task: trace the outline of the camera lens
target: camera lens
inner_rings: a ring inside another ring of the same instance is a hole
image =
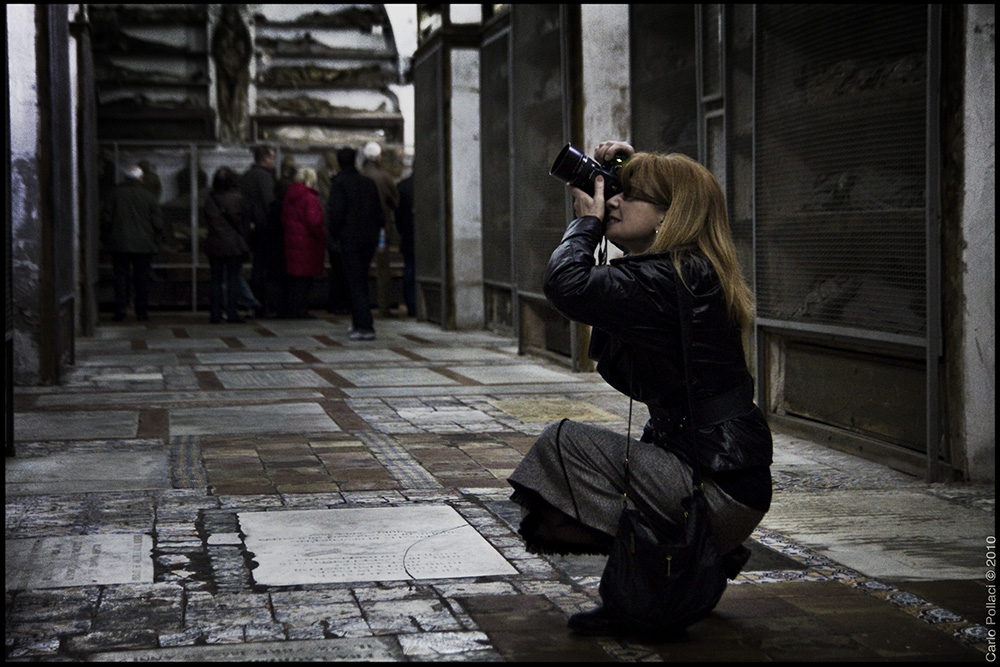
[[[601,170],[599,163],[583,154],[571,144],[567,144],[560,152],[553,163],[549,173],[561,181],[593,195],[593,180]]]
[[[622,165],[628,156],[623,153],[617,154],[612,161],[603,165],[593,159],[586,156],[570,144],[566,144],[553,163],[549,173],[568,185],[578,188],[589,195],[594,197],[596,176],[601,176],[605,179],[603,192],[606,200],[622,192],[622,187],[619,175]]]

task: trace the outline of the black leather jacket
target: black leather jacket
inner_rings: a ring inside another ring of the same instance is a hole
[[[745,362],[739,327],[730,322],[719,280],[709,260],[694,247],[681,261],[686,283],[692,295],[688,306],[691,328],[687,375],[684,370],[677,273],[669,255],[660,253],[619,258],[608,265],[595,265],[594,252],[603,234],[603,223],[596,217],[587,216],[572,221],[546,267],[544,290],[550,304],[570,319],[593,326],[590,354],[598,363],[597,370],[611,386],[648,406],[651,415],[642,439],[678,452],[706,473],[718,473],[771,464],[772,440],[769,426],[753,401],[753,383]],[[687,411],[689,382],[692,410]]]

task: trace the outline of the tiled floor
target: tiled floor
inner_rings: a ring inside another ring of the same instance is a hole
[[[243,660],[682,661],[983,660],[989,653],[986,567],[981,548],[994,530],[993,487],[928,485],[886,468],[781,433],[776,434],[774,507],[749,543],[754,554],[746,570],[728,589],[713,615],[689,629],[685,637],[660,644],[576,637],[565,628],[568,614],[594,606],[603,562],[599,557],[544,557],[526,553],[516,531],[520,511],[510,500],[506,478],[548,422],[565,416],[625,431],[629,404],[593,374],[577,374],[546,360],[517,355],[514,341],[483,332],[445,332],[432,325],[399,319],[377,319],[378,340],[366,344],[347,340],[347,320],[329,315],[308,321],[251,321],[242,325],[208,325],[203,314],[156,313],[151,323],[102,325],[96,338],[77,341],[77,364],[62,387],[17,388],[15,423],[19,457],[7,461],[6,541],[115,534],[153,536],[153,582],[37,588],[7,584],[5,611],[7,660]],[[411,506],[420,503],[448,505],[517,570],[516,575],[280,586],[254,582],[255,561],[239,525],[240,512]],[[635,414],[631,431],[636,432],[645,418]],[[7,562],[9,574],[25,565]]]

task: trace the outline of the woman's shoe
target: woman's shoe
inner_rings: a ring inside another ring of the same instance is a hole
[[[590,611],[574,613],[569,617],[568,624],[569,629],[575,633],[584,636],[616,636],[621,634],[616,628],[613,620],[602,605]]]

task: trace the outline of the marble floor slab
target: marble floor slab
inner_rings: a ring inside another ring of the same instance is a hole
[[[163,373],[159,372],[111,372],[92,377],[92,381],[98,384],[103,383],[126,382],[160,382],[164,378]]]
[[[439,408],[427,407],[399,408],[397,412],[399,417],[417,425],[428,425],[453,423],[457,424],[476,423],[492,421],[492,417],[478,410],[464,406],[462,407],[443,407]]]
[[[509,384],[532,383],[572,382],[583,382],[582,378],[570,373],[559,372],[533,365],[512,365],[510,366],[464,366],[451,368],[454,372],[484,384]]]
[[[270,336],[266,337],[241,337],[237,339],[247,350],[311,350],[319,348],[326,348],[325,344],[320,342],[317,338],[310,336]]]
[[[391,350],[379,348],[377,349],[326,349],[313,351],[312,354],[323,363],[334,364],[342,363],[381,362],[391,363],[402,362],[410,362],[409,358]]]
[[[222,433],[232,435],[339,432],[340,428],[317,403],[278,403],[274,404],[214,407],[180,408],[169,410],[169,436],[209,435]]]
[[[611,422],[621,420],[618,416],[584,401],[565,399],[535,398],[531,399],[495,399],[489,401],[493,406],[524,423],[539,422],[546,422],[564,418],[584,422]]]
[[[990,514],[976,511],[957,511],[947,517],[940,514],[940,505],[923,493],[907,490],[829,490],[813,494],[777,494],[761,526],[779,533],[795,535],[797,541],[848,567],[875,578],[886,577],[909,580],[958,579],[982,579],[985,555],[976,553],[975,545],[985,545],[985,536],[995,534],[995,524]],[[967,555],[959,556],[963,546]]]
[[[361,387],[429,386],[449,386],[458,385],[457,381],[441,374],[428,369],[418,368],[396,368],[386,369],[375,368],[371,369],[337,369],[338,374],[356,386]]]
[[[229,346],[220,338],[205,337],[207,338],[173,338],[160,340],[152,339],[145,341],[150,350],[165,351],[179,351],[220,350],[230,350]]]
[[[615,393],[608,385],[573,383],[569,382],[548,384],[535,382],[522,384],[497,384],[489,385],[487,390],[483,385],[401,386],[341,387],[341,391],[353,398],[392,397],[407,398],[411,397],[470,396],[487,394],[492,395],[510,394],[514,395],[535,394],[542,395],[578,393],[582,391],[602,391],[613,397],[623,395]],[[626,409],[628,404],[626,399],[625,403]]]
[[[73,452],[55,452],[39,457],[15,457],[6,459],[5,472],[5,495],[51,495],[98,492],[109,492],[169,489],[171,476],[167,452],[159,448],[135,451]]]
[[[285,351],[274,351],[249,350],[245,351],[217,352],[199,352],[194,355],[200,364],[239,364],[302,363],[301,359],[292,353]]]
[[[322,399],[322,393],[308,389],[266,389],[233,390],[213,392],[197,391],[150,391],[126,393],[120,392],[81,393],[77,394],[54,394],[39,396],[36,400],[37,407],[74,406],[98,406],[102,405],[115,406],[140,403],[152,405],[159,405],[175,403],[203,403],[213,401],[222,401],[230,403],[243,401],[256,402],[262,400],[262,394],[266,392],[266,398],[271,401],[294,399],[305,400],[315,400]]]
[[[106,341],[131,340],[135,339],[144,341],[170,339],[175,339],[176,337],[172,328],[166,327],[141,328],[129,327],[115,327],[99,326],[94,333],[94,338],[78,339],[75,344],[79,345],[80,341],[98,347]]]
[[[215,375],[226,389],[281,388],[290,388],[329,387],[329,383],[310,369],[272,370],[218,371]]]
[[[335,324],[322,319],[300,320],[288,319],[286,320],[276,320],[258,321],[257,325],[279,336],[299,336],[330,335],[341,331],[346,338],[347,325]]]
[[[103,534],[92,535],[5,540],[5,590],[43,589],[82,586],[153,582],[152,536],[144,534]]]
[[[74,366],[76,370],[83,369],[92,369],[98,367],[124,367],[147,366],[174,367],[178,365],[178,358],[176,353],[170,352],[133,351],[130,349],[123,352],[90,357],[78,355]]]
[[[338,638],[311,640],[206,645],[117,651],[93,654],[89,659],[96,661],[154,662],[228,662],[233,663],[258,662],[399,662],[403,660],[402,652],[394,637],[366,637],[362,638]]]
[[[240,512],[238,517],[247,547],[258,564],[251,574],[258,584],[276,586],[322,583],[442,579],[496,575],[513,575],[518,572],[454,509],[446,505],[414,505],[405,507],[314,510],[289,510],[265,512]]]
[[[411,347],[410,351],[426,359],[437,361],[507,361],[511,359],[510,355],[495,351],[482,348],[450,347]]]
[[[16,413],[14,417],[15,441],[100,439],[129,438],[135,437],[138,426],[138,413],[133,411],[109,410],[99,412],[81,411],[54,413]]]

